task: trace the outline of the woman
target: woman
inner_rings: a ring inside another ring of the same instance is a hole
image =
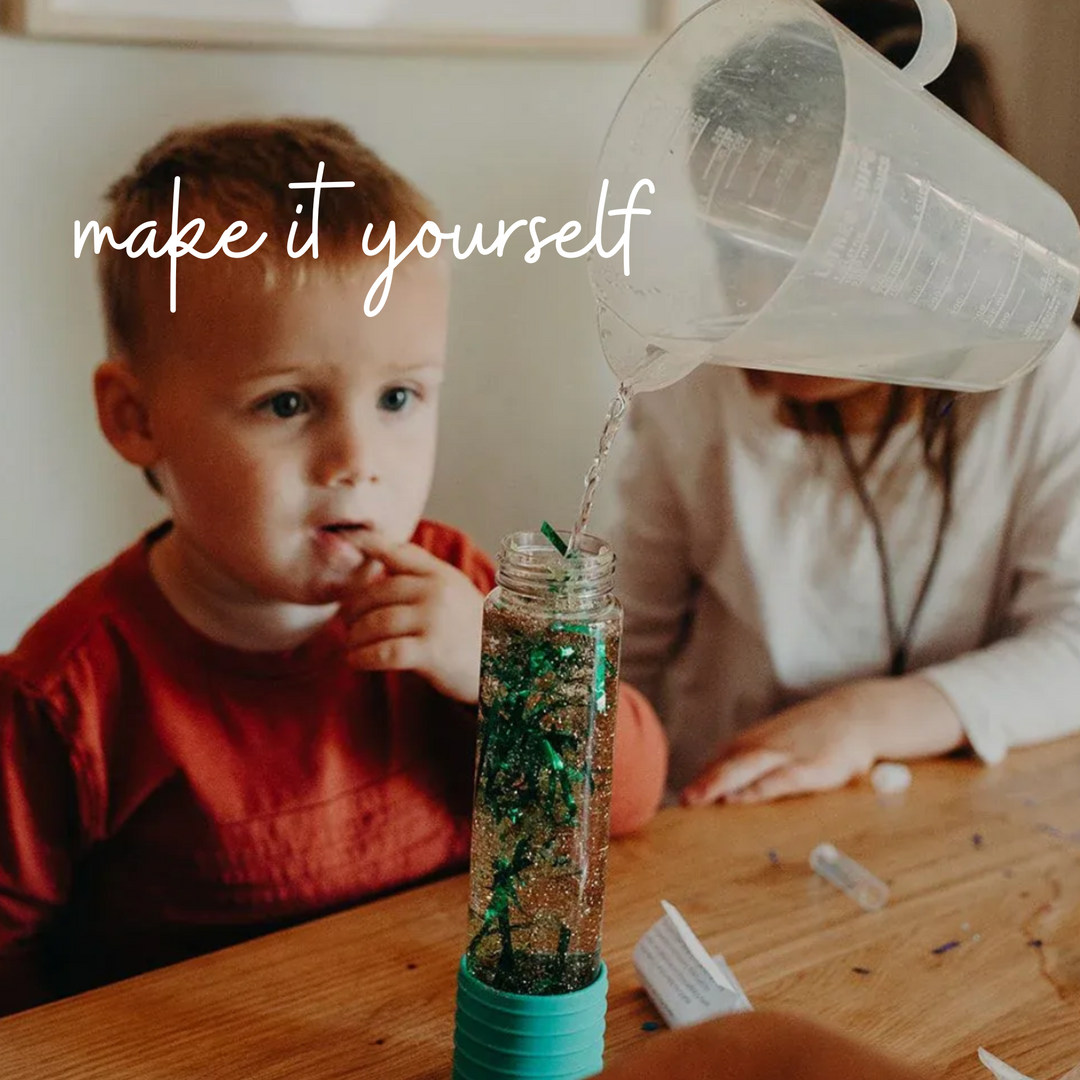
[[[668,793],[692,804],[759,801],[843,785],[881,759],[916,759],[969,747],[988,764],[1001,760],[1011,747],[1052,739],[1080,726],[1080,337],[1073,329],[1033,374],[991,394],[964,397],[864,382],[703,366],[674,387],[637,397],[630,413],[631,442],[621,481],[620,590],[627,612],[622,673],[657,704],[672,743]],[[899,65],[913,56],[921,33],[916,6],[897,0],[833,0],[826,8]],[[930,89],[945,103],[999,142],[1003,136],[986,66],[975,47],[962,42],[948,71]],[[746,100],[707,71],[698,92]]]

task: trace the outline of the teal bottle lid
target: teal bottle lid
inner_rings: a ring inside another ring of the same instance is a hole
[[[497,990],[478,980],[469,972],[464,958],[459,966],[453,1080],[583,1080],[602,1071],[608,978],[606,966],[601,964],[598,976],[588,988],[566,994],[544,995],[520,995]]]

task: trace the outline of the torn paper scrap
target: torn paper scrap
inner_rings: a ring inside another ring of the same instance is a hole
[[[1031,1080],[981,1047],[978,1051],[978,1055],[981,1062],[998,1080]]]
[[[689,1026],[720,1015],[753,1010],[749,1000],[722,956],[711,957],[677,909],[666,901],[661,901],[664,914],[641,938],[633,952],[633,963],[646,992],[670,1028]]]
[[[983,1048],[979,1048],[978,1054],[981,1062],[993,1073],[998,1080],[1031,1080],[1029,1078],[991,1054]],[[1061,1080],[1080,1080],[1080,1064],[1059,1079]]]

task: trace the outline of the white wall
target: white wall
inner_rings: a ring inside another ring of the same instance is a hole
[[[952,0],[962,30],[986,49],[1003,101],[1011,148],[1017,157],[1055,187],[1080,211],[1080,0]]]
[[[557,223],[586,214],[591,172],[608,122],[639,64],[613,60],[386,58],[352,55],[208,51],[36,42],[0,36],[0,367],[5,377],[0,439],[0,650],[8,648],[36,615],[158,517],[160,509],[137,474],[114,457],[96,431],[89,389],[90,373],[103,348],[90,259],[71,258],[72,221],[98,216],[100,192],[147,145],[174,124],[243,114],[328,114],[340,119],[427,190],[451,223],[495,222],[540,214]],[[459,524],[491,550],[507,530],[572,520],[614,383],[599,353],[584,262],[559,259],[549,248],[534,267],[522,263],[523,243],[500,260],[476,256],[455,266],[451,376],[446,390],[441,452],[431,513]],[[1080,0],[956,0],[961,18],[988,47],[1000,71],[1020,156],[1080,204],[1080,16]],[[601,493],[598,521],[606,521],[611,490]]]
[[[89,379],[103,346],[90,258],[72,258],[72,221],[100,216],[100,192],[153,140],[174,124],[244,114],[327,114],[342,120],[429,193],[450,223],[492,223],[540,214],[555,224],[587,215],[591,174],[607,124],[638,65],[625,59],[387,58],[355,55],[186,51],[143,47],[40,43],[0,36],[0,364],[6,379],[0,433],[0,650],[10,647],[35,616],[161,514],[139,475],[114,456],[96,430]],[[431,512],[464,527],[489,549],[510,529],[538,526],[544,517],[569,525],[614,384],[599,352],[584,262],[561,259],[549,248],[533,267],[521,261],[529,241],[522,239],[501,259],[477,256],[455,264],[450,375],[445,393],[441,452]]]

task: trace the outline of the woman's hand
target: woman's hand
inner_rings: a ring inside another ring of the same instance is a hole
[[[963,744],[965,732],[949,701],[932,683],[915,675],[899,679],[871,679],[844,686],[787,709],[741,734],[682,792],[686,805],[706,805],[722,800],[734,803],[757,803],[808,792],[835,789],[868,772],[878,759],[899,760],[943,754]]]

